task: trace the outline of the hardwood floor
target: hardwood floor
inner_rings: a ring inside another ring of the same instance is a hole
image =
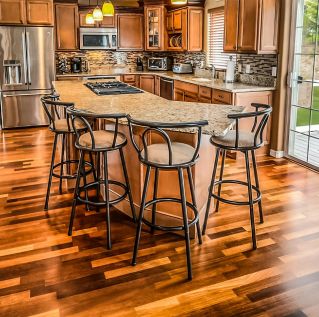
[[[85,211],[82,205],[78,209],[73,237],[67,237],[72,191],[59,196],[57,181],[53,184],[49,212],[45,213],[43,209],[53,137],[46,128],[0,131],[0,316],[122,316],[319,316],[319,175],[284,159],[259,158],[259,172],[263,194],[265,224],[257,224],[258,250],[251,251],[249,212],[247,207],[228,206],[221,204],[219,213],[211,215],[203,246],[192,243],[193,281],[186,281],[186,262],[183,238],[167,233],[157,232],[153,236],[147,231],[143,231],[137,267],[130,266],[135,228],[133,223],[115,210],[111,213],[113,249],[109,251],[105,248],[106,241],[104,212]],[[229,177],[244,177],[244,165],[240,162],[227,161],[226,172]],[[224,195],[240,198],[246,193],[234,187],[228,187],[223,190]]]

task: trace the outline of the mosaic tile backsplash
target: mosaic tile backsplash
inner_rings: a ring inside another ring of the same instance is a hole
[[[140,57],[142,60],[146,70],[147,60],[150,57],[170,56],[177,62],[192,62],[194,67],[199,67],[206,59],[206,54],[203,52],[194,53],[186,52],[182,53],[162,52],[124,52],[100,50],[84,50],[80,52],[56,52],[57,70],[57,74],[61,73],[58,68],[58,63],[61,58],[66,57],[66,60],[74,56],[82,56],[86,58],[91,68],[94,68],[102,66],[123,65],[134,68],[136,65],[136,58]],[[237,54],[236,81],[245,82],[243,83],[267,86],[274,86],[276,83],[276,77],[272,77],[272,68],[273,66],[277,67],[277,55],[264,55],[242,54]],[[246,65],[250,65],[250,73],[246,75],[245,70]],[[238,65],[241,64],[241,72],[238,71]]]

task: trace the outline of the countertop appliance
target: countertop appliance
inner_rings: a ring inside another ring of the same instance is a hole
[[[73,57],[71,60],[71,69],[73,73],[77,73],[81,72],[81,58],[77,57]]]
[[[136,62],[136,70],[139,71],[143,71],[143,63],[141,58],[139,57],[137,57]]]
[[[128,94],[143,93],[143,91],[137,88],[121,82],[119,81],[109,81],[107,82],[88,82],[84,84],[87,87],[95,93],[95,94],[100,95],[111,95],[124,94]]]
[[[173,65],[173,69],[172,69],[174,73],[185,74],[193,73],[193,68],[191,64],[189,63],[176,63]]]
[[[164,71],[171,70],[172,66],[172,62],[171,58],[167,57],[150,57],[148,60],[148,70],[153,70]]]
[[[87,49],[87,50],[91,49],[114,50],[117,48],[117,28],[80,28],[80,49]]]
[[[160,80],[160,96],[164,98],[169,100],[173,100],[174,81],[174,80],[166,78],[161,77]]]
[[[28,27],[0,26],[0,88],[1,102],[0,106],[1,112],[1,128],[7,128],[44,125],[48,124],[48,119],[42,107],[40,99],[43,95],[50,94],[52,90],[52,82],[54,79],[54,67],[53,27]]]

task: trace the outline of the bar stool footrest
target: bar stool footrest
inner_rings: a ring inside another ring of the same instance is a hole
[[[153,224],[144,218],[142,220],[144,224],[154,229],[164,231],[180,231],[185,230],[185,226],[162,226],[154,224]],[[145,209],[148,207],[157,203],[166,202],[175,202],[180,204],[182,203],[181,199],[175,198],[166,198],[162,197],[164,198],[159,198],[148,201],[145,205]],[[192,227],[191,226],[196,224],[199,220],[199,213],[197,209],[194,205],[189,202],[186,202],[187,207],[188,207],[192,209],[194,213],[194,217],[192,220],[188,221],[188,227]]]
[[[220,201],[224,203],[226,203],[236,205],[250,205],[249,201],[236,201],[223,198],[222,197],[215,194],[214,193],[214,187],[211,195],[211,196]],[[220,180],[214,182],[214,186],[225,184],[235,184],[244,186],[248,188],[248,183],[243,181],[235,180]],[[257,198],[253,199],[253,204],[258,203],[261,199],[261,193],[259,189],[256,186],[252,185],[252,190],[255,191],[256,195],[256,197]]]
[[[100,201],[96,202],[91,200],[87,200],[83,198],[80,197],[81,193],[85,192],[90,189],[94,187],[99,186],[104,184],[104,180],[100,180],[100,181],[93,182],[86,184],[86,185],[79,188],[79,192],[77,198],[78,201],[82,203],[98,207],[102,207],[106,205],[106,201]],[[125,199],[125,198],[128,194],[128,190],[126,185],[118,181],[112,180],[108,180],[108,183],[114,185],[118,186],[124,189],[124,193],[122,195],[115,199],[109,201],[109,204],[112,205],[116,204],[120,202]]]
[[[73,175],[67,174],[61,176],[61,175],[54,172],[55,169],[62,166],[62,165],[65,166],[73,164],[78,164],[79,162],[79,160],[65,160],[62,162],[60,162],[54,165],[53,167],[53,171],[52,176],[53,176],[60,179],[74,179],[77,177],[77,173],[76,171]],[[85,161],[85,165],[90,167],[89,169],[85,171],[85,175],[86,175],[90,174],[93,170],[93,167],[91,163]],[[77,167],[76,170],[77,172]]]

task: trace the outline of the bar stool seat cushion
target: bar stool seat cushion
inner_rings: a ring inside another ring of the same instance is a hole
[[[56,131],[65,132],[73,132],[72,120],[70,118],[69,121],[69,125],[68,127],[67,119],[58,119],[54,121],[55,125],[55,130],[53,124],[50,125],[50,128]],[[85,124],[81,121],[77,120],[74,121],[76,129],[84,129],[86,128]]]
[[[93,131],[95,146],[95,148],[99,149],[100,148],[108,148],[112,147],[113,143],[114,135],[114,131],[98,130],[97,131]],[[79,140],[79,144],[83,147],[90,148],[92,148],[92,141],[91,134],[88,132],[80,136]],[[124,136],[118,133],[115,146],[117,146],[125,142],[126,140]]]
[[[176,142],[172,142],[172,165],[186,163],[192,160],[195,152],[195,148],[187,144],[183,143]],[[146,161],[153,163],[161,164],[165,165],[169,165],[169,154],[168,145],[165,143],[159,143],[157,144],[152,144],[147,147],[147,152],[148,156]],[[142,158],[145,159],[145,154],[144,149],[141,153]]]
[[[213,137],[212,140],[215,144],[227,147],[231,147],[233,148],[235,147],[236,135],[236,131],[234,130],[230,130],[225,136],[221,137]],[[254,141],[255,134],[254,133],[246,132],[239,132],[238,145],[238,147],[243,147],[248,148],[252,147],[253,148],[255,146]]]

